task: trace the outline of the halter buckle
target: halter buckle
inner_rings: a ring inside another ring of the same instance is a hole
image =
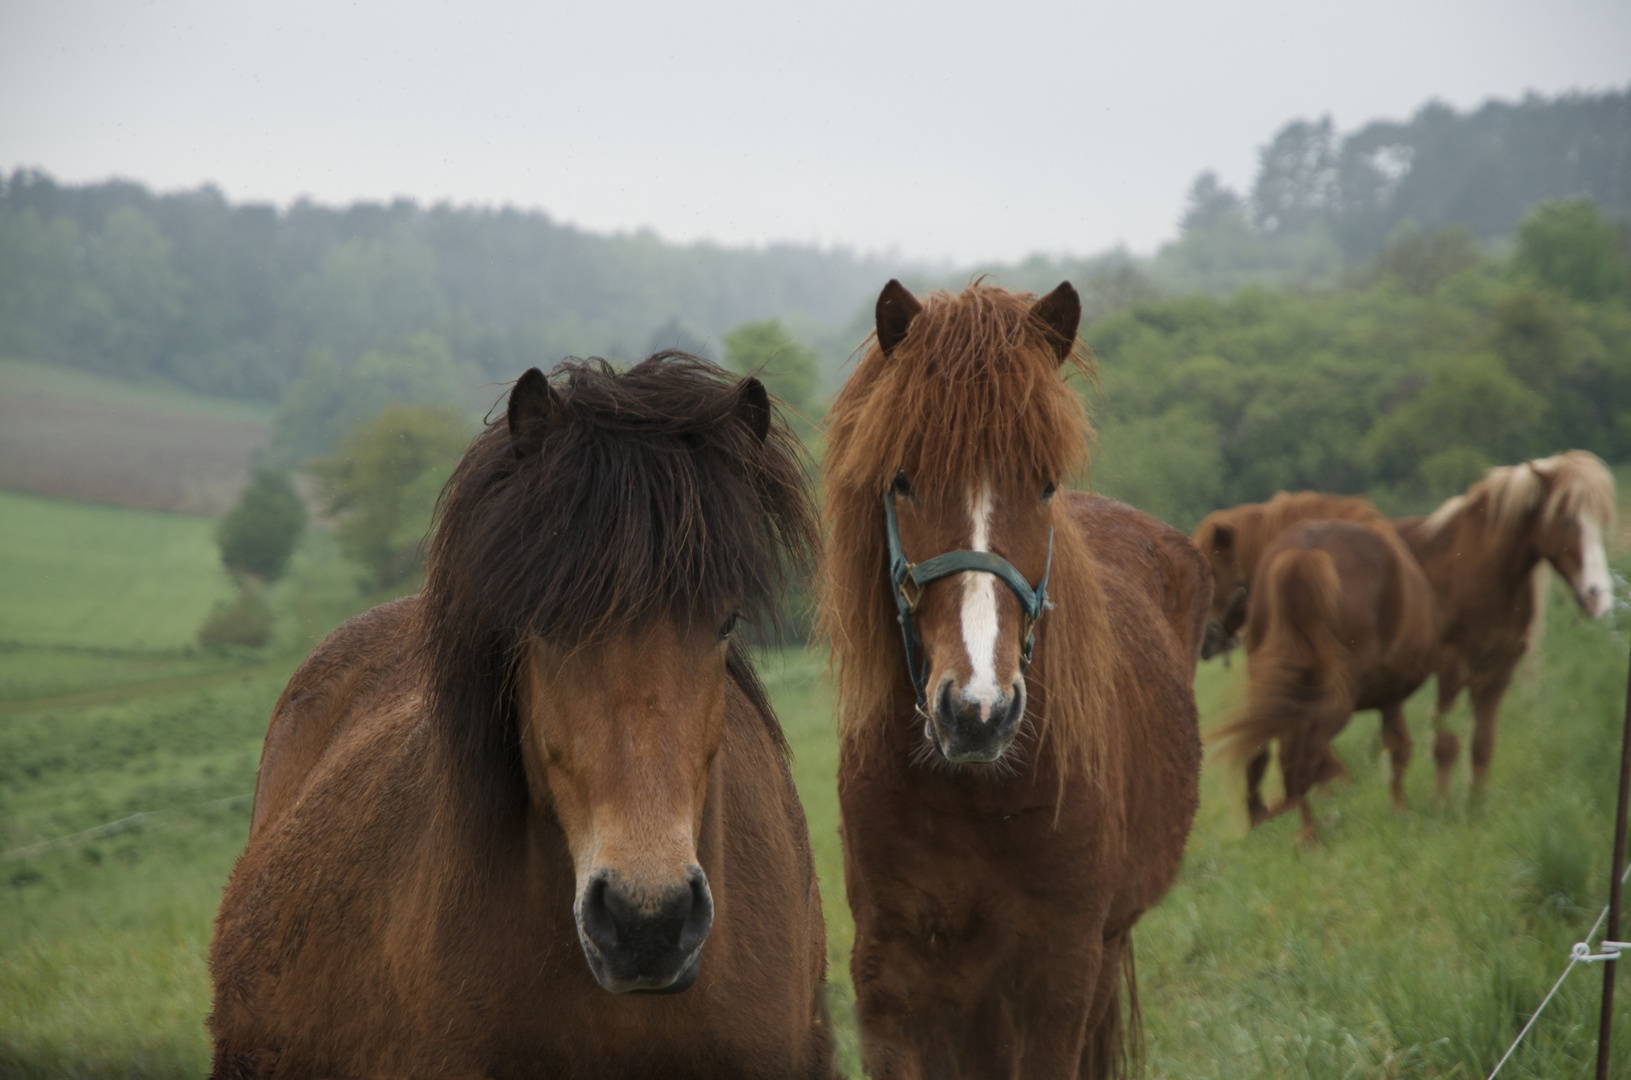
[[[905,601],[905,611],[907,615],[915,615],[922,598],[924,590],[919,586],[911,576],[911,571],[913,564],[907,564],[907,572],[897,586],[901,599]]]

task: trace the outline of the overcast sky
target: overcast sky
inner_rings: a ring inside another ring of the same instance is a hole
[[[1085,3],[824,1],[820,3],[423,3],[151,3],[0,0],[0,169],[34,165],[67,182],[122,176],[168,190],[215,182],[234,200],[342,202],[397,197],[530,207],[596,231],[652,228],[668,239],[750,244],[789,239],[961,263],[1042,252],[1088,254],[1118,244],[1146,253],[1173,236],[1190,180],[1209,167],[1238,189],[1250,184],[1258,150],[1286,120],[1330,114],[1343,132],[1376,118],[1404,119],[1433,97],[1464,110],[1489,98],[1622,88],[1631,82],[1631,3],[1626,0],[1375,0],[1364,4],[1269,0]]]

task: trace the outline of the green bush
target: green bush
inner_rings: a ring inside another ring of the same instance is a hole
[[[223,563],[234,572],[272,580],[281,575],[306,523],[306,508],[286,472],[257,468],[238,503],[220,522],[217,533]]]
[[[777,318],[760,321],[743,323],[724,335],[725,367],[739,374],[756,375],[762,379],[768,391],[795,412],[804,412],[814,404],[819,385],[819,358],[813,350],[796,342]]]
[[[1619,248],[1619,238],[1615,225],[1605,218],[1591,199],[1585,197],[1546,203],[1531,214],[1519,227],[1517,248],[1512,259],[1514,271],[1579,301],[1592,302],[1624,295],[1631,270]]]
[[[232,645],[259,647],[270,642],[273,617],[271,611],[256,589],[246,584],[235,601],[228,605],[218,607],[199,631],[199,643],[207,648]]]
[[[443,408],[390,406],[345,437],[334,456],[312,461],[310,469],[319,482],[328,512],[337,518],[342,553],[368,571],[370,587],[385,588],[399,585],[413,577],[422,567],[424,539],[430,527],[436,498],[467,445],[470,426],[462,414]]]

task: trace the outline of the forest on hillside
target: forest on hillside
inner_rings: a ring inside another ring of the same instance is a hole
[[[1579,447],[1615,462],[1631,461],[1631,231],[1584,198],[1544,203],[1523,222],[1508,258],[1488,256],[1464,227],[1400,234],[1343,288],[1307,292],[1249,287],[1226,299],[1199,296],[1137,302],[1092,324],[1084,332],[1098,359],[1101,382],[1096,486],[1188,530],[1211,509],[1300,489],[1369,494],[1392,513],[1419,512],[1465,487],[1489,466]]]
[[[1296,487],[1370,493],[1390,509],[1419,508],[1463,485],[1487,465],[1577,445],[1616,461],[1631,460],[1631,91],[1489,104],[1464,115],[1431,103],[1406,122],[1379,122],[1340,136],[1328,120],[1290,122],[1265,146],[1253,189],[1241,196],[1205,173],[1194,182],[1177,239],[1147,260],[1116,251],[1074,261],[1037,257],[1007,266],[937,269],[788,244],[753,250],[664,243],[652,233],[600,236],[558,224],[541,212],[398,202],[341,207],[232,204],[214,189],[159,195],[131,182],[62,186],[40,172],[20,171],[0,183],[0,356],[279,405],[265,464],[301,468],[335,453],[358,454],[369,425],[389,406],[420,406],[430,428],[483,413],[521,369],[581,354],[627,361],[670,346],[701,352],[741,372],[765,368],[772,390],[800,412],[806,433],[868,331],[877,287],[894,275],[915,289],[958,288],[982,272],[1006,287],[1043,291],[1068,278],[1085,294],[1084,334],[1100,359],[1101,387],[1092,392],[1101,441],[1093,484],[1186,528],[1210,509]],[[400,536],[416,536],[417,519],[389,526]],[[396,413],[378,431],[411,422]]]

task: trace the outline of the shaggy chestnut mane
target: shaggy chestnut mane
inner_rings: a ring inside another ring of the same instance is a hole
[[[1066,367],[1092,379],[1092,360],[1077,341],[1062,364],[1050,331],[1031,314],[1034,297],[976,283],[956,295],[941,291],[929,295],[901,341],[886,357],[874,336],[830,410],[824,464],[824,520],[829,530],[818,625],[831,646],[845,740],[857,740],[879,725],[910,721],[910,688],[887,570],[883,496],[899,470],[923,497],[958,499],[986,478],[999,485],[1048,477],[1060,482],[1085,472],[1091,431],[1081,399],[1063,377]],[[1042,714],[1029,717],[1058,760],[1061,788],[1071,774],[1102,784],[1115,764],[1106,722],[1112,679],[1104,595],[1086,542],[1070,518],[1067,497],[1054,500],[1056,525],[1049,593],[1052,608],[1039,624],[1036,659],[1026,678],[1042,692]]]

